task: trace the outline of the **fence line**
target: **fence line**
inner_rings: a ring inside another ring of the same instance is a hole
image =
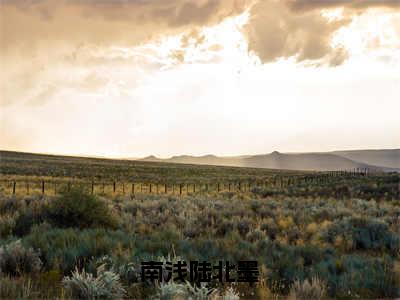
[[[224,181],[212,183],[208,182],[204,183],[193,183],[188,182],[182,183],[139,182],[115,181],[108,181],[80,180],[76,181],[51,179],[52,180],[0,180],[0,182],[6,183],[6,194],[8,187],[14,196],[17,192],[17,187],[24,190],[26,195],[35,192],[44,195],[57,195],[62,189],[70,190],[75,186],[79,186],[90,191],[91,194],[105,194],[111,185],[112,194],[128,194],[133,195],[137,193],[154,194],[167,194],[180,195],[207,192],[246,192],[256,187],[263,188],[283,188],[295,185],[320,183],[329,183],[332,179],[339,178],[351,178],[370,175],[371,170],[365,169],[356,169],[352,170],[334,171],[313,174],[291,175],[273,175],[264,179]]]

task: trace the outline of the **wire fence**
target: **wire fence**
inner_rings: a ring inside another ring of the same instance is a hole
[[[6,179],[0,180],[0,191],[5,194],[23,194],[28,195],[32,194],[52,195],[56,195],[63,191],[69,191],[74,188],[78,187],[83,189],[92,194],[112,194],[133,195],[138,193],[145,194],[167,194],[180,195],[213,192],[246,192],[256,187],[261,188],[267,188],[282,189],[291,186],[306,184],[320,184],[331,183],[335,180],[340,179],[352,178],[371,175],[367,169],[355,169],[350,171],[336,171],[303,175],[282,176],[278,175],[262,179],[226,181],[222,182],[209,182],[205,183],[191,182],[178,183],[142,182],[112,181],[85,180],[51,179],[39,179],[35,180],[29,179]]]

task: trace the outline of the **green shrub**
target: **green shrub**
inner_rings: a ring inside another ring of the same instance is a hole
[[[73,227],[84,228],[95,227],[116,228],[118,224],[116,219],[109,209],[106,203],[98,199],[96,196],[85,193],[84,189],[76,188],[64,193],[60,197],[56,199],[49,205],[46,219],[52,224],[58,227]]]
[[[399,280],[393,271],[392,263],[388,259],[370,258],[354,255],[350,255],[343,258],[342,265],[343,273],[339,277],[336,286],[339,288],[336,294],[342,297],[349,294],[353,297],[357,295],[366,298],[377,298],[381,297],[386,298],[392,298],[399,297]]]
[[[16,218],[15,225],[13,232],[17,236],[21,237],[29,233],[31,229],[34,225],[42,223],[44,219],[43,214],[40,212],[35,212],[30,209],[28,209],[24,211]]]
[[[356,218],[347,218],[335,222],[322,233],[322,239],[333,244],[338,237],[339,237],[346,241],[346,246],[347,250],[386,250],[397,253],[400,248],[400,240],[399,235],[394,234],[389,228],[387,224],[381,221],[363,218]]]
[[[101,228],[97,229],[87,229],[81,230],[70,228],[66,229],[54,228],[53,229],[47,228],[46,230],[43,224],[32,229],[31,233],[23,238],[23,243],[35,249],[40,249],[41,257],[46,270],[58,269],[65,274],[71,272],[77,264],[81,267],[85,266],[94,258],[99,258],[107,254],[111,254],[116,251],[120,251],[132,247],[135,237],[124,232],[120,231],[112,231]]]
[[[28,249],[24,248],[19,240],[18,240],[0,248],[0,273],[6,274],[12,276],[20,276],[27,273],[36,273],[40,271],[42,264],[38,254],[32,248]]]

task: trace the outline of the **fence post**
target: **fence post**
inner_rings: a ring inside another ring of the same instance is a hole
[[[29,182],[26,183],[27,195],[29,195]]]
[[[124,182],[123,184],[122,182],[122,193],[125,194]]]
[[[117,192],[116,191],[116,183],[114,180],[113,185],[113,193]]]
[[[13,181],[13,193],[12,191],[13,195],[15,195],[16,191],[16,181]]]
[[[179,187],[180,195],[182,195],[182,184],[179,184]]]
[[[94,183],[92,180],[91,185],[91,193],[93,196],[94,192]]]
[[[45,183],[43,179],[42,182],[42,194],[45,194]]]
[[[166,195],[167,193],[167,184],[164,185],[164,191]]]
[[[238,186],[239,191],[241,191],[241,181],[240,183],[239,181]]]
[[[193,193],[196,193],[196,184],[194,182],[193,187]]]
[[[217,183],[217,191],[220,192],[220,183]]]
[[[134,194],[135,194],[135,185],[136,184],[132,183],[131,193]]]

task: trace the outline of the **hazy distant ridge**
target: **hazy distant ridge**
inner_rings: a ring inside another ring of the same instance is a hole
[[[353,160],[364,163],[380,166],[392,168],[400,168],[400,149],[390,149],[386,150],[364,150],[342,151],[338,151],[332,152],[335,154]]]
[[[187,156],[189,155],[176,156],[166,159],[161,159],[154,156],[150,156],[142,159],[144,161],[152,161],[176,163],[196,164],[219,165],[244,167],[263,168],[299,170],[315,170],[319,171],[338,170],[348,170],[356,168],[365,168],[374,169],[382,171],[400,171],[400,149],[395,149],[391,150],[365,150],[343,151],[338,151],[322,153],[282,153],[275,151],[269,154],[229,157],[219,157],[214,155],[196,156]]]

